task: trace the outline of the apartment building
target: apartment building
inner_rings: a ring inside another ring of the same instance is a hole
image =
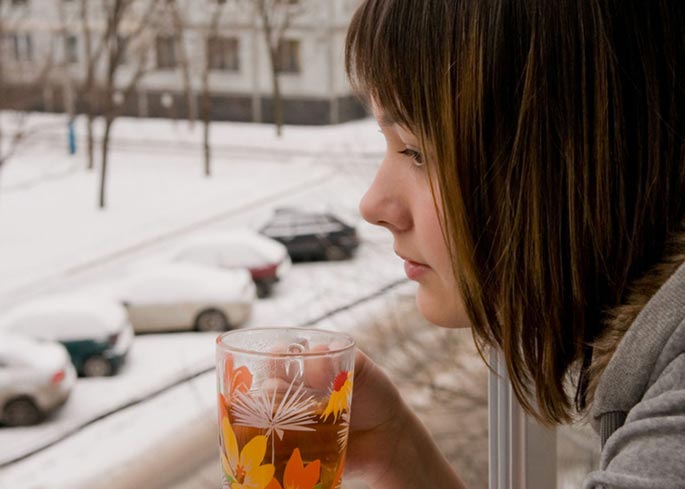
[[[109,23],[103,3],[112,0],[10,0],[0,3],[0,75],[3,95],[0,100],[4,107],[36,110],[81,112],[84,106],[84,88],[91,65],[95,83],[94,93],[101,89],[109,75],[106,61],[113,38],[121,44],[121,57],[111,81],[117,90],[114,100],[123,115],[182,118],[195,117],[202,102],[203,76],[206,72],[212,120],[273,122],[273,77],[262,17],[255,9],[256,0],[136,0],[119,25],[121,35],[109,38],[109,45],[98,50],[98,42],[103,39]],[[285,122],[295,124],[325,124],[342,122],[365,116],[365,110],[353,95],[344,73],[344,40],[347,27],[359,0],[283,0],[270,14],[276,26],[287,16],[288,22],[276,45],[278,73]]]

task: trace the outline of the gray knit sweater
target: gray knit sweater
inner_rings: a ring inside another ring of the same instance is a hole
[[[644,307],[622,340],[602,376],[596,392],[592,413],[594,425],[603,441],[599,470],[590,473],[585,481],[584,489],[685,489],[685,265],[681,265]]]

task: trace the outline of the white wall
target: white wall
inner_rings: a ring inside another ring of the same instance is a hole
[[[283,96],[325,98],[350,94],[343,67],[344,36],[351,16],[360,0],[301,0],[305,13],[294,19],[286,34],[286,38],[299,39],[301,46],[301,73],[294,74],[284,73],[280,75]],[[219,30],[222,35],[239,38],[240,49],[240,72],[212,72],[209,83],[214,93],[244,95],[257,93],[267,96],[272,92],[271,74],[265,41],[259,24],[248,6],[250,1],[240,0],[236,6],[228,0]],[[35,59],[45,58],[51,47],[55,49],[56,61],[60,66],[53,78],[56,82],[63,78],[65,70],[76,78],[80,78],[84,70],[84,45],[79,17],[80,1],[72,0],[65,3],[66,24],[70,33],[78,38],[79,64],[62,66],[64,42],[61,38],[62,30],[57,0],[29,0],[27,7],[12,8],[5,6],[17,18],[16,30],[31,32]],[[204,57],[203,33],[214,8],[214,0],[179,0],[180,9],[192,29],[184,43],[190,59],[193,86],[199,87],[201,68]],[[153,42],[150,57],[151,69],[140,84],[141,89],[181,91],[183,86],[180,71],[161,71],[154,69],[155,55]],[[120,69],[118,80],[122,85],[131,77],[131,70],[125,66]],[[103,14],[98,2],[92,2],[90,8],[92,15]],[[158,28],[163,29],[168,20],[158,18]],[[145,2],[140,0],[138,10],[144,9]],[[96,21],[94,28],[102,28],[102,23]],[[20,75],[19,67],[15,67],[14,75]]]

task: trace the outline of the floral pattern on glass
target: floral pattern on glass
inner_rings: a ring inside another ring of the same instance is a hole
[[[266,437],[271,438],[275,432],[279,439],[283,438],[284,431],[288,430],[297,431],[315,431],[309,426],[316,423],[313,411],[314,399],[312,395],[307,396],[302,383],[295,387],[292,381],[284,394],[280,395],[276,386],[271,393],[265,389],[249,393],[238,392],[235,396],[232,411],[236,425],[241,426],[257,428],[266,430]]]
[[[273,479],[275,468],[273,464],[261,464],[266,453],[267,441],[264,435],[255,436],[241,449],[239,449],[236,436],[227,417],[222,416],[221,431],[221,461],[225,487],[232,489],[265,489]]]
[[[295,448],[286,466],[283,478],[283,486],[275,477],[265,489],[322,489],[322,485],[319,482],[321,465],[319,459],[305,465],[301,457],[300,450]]]
[[[224,361],[223,387],[218,397],[221,432],[220,441],[224,489],[339,489],[345,462],[345,452],[348,440],[353,378],[353,371],[342,371],[335,376],[328,389],[328,398],[318,401],[302,383],[299,376],[289,384],[283,383],[273,387],[257,388],[253,385],[253,375],[246,366],[236,368],[232,357],[228,354]],[[327,424],[334,423],[337,434],[331,441],[337,440],[337,449],[340,456],[333,471],[323,472],[323,460],[303,461],[301,449],[295,447],[284,469],[282,465],[278,476],[275,449],[276,443],[283,438],[286,431],[303,432],[314,432],[317,424],[322,422]],[[260,434],[240,440],[232,426],[261,430]],[[265,463],[265,457],[271,442],[271,463]],[[239,442],[246,444],[239,448]]]
[[[224,380],[224,391],[230,400],[236,392],[247,393],[252,385],[253,375],[245,365],[238,368],[234,368],[234,363],[233,356],[227,353],[224,362]]]
[[[353,372],[349,371],[342,371],[335,377],[330,390],[331,391],[328,403],[321,417],[325,421],[331,414],[336,422],[339,416],[344,412],[349,411],[349,406],[351,402],[353,383]]]

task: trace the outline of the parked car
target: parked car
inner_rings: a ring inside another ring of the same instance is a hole
[[[256,291],[248,270],[222,270],[190,264],[172,263],[131,274],[114,287],[114,294],[126,308],[131,322],[136,333],[182,330],[211,331],[222,331],[241,325],[250,315]]]
[[[293,261],[324,260],[340,260],[352,257],[359,244],[356,229],[331,213],[323,213],[309,212],[296,209],[277,209],[271,219],[260,231],[264,235],[283,243],[286,247],[290,256]]]
[[[173,260],[198,264],[225,269],[248,269],[255,284],[258,297],[266,297],[271,293],[273,286],[287,271],[290,267],[291,261],[285,246],[279,242],[249,230],[236,230],[228,232],[201,235],[190,239],[180,244],[173,254]]]
[[[133,339],[133,331],[125,309],[115,301],[100,297],[85,295],[60,295],[33,300],[22,304],[0,319],[0,330],[31,337],[38,340],[56,341],[62,343],[67,350],[79,375],[88,377],[114,375],[124,363]]]
[[[76,380],[76,371],[64,346],[55,342],[39,342],[30,338],[9,334],[0,334],[0,423],[6,426],[24,426],[36,424],[65,403],[69,397]]]

